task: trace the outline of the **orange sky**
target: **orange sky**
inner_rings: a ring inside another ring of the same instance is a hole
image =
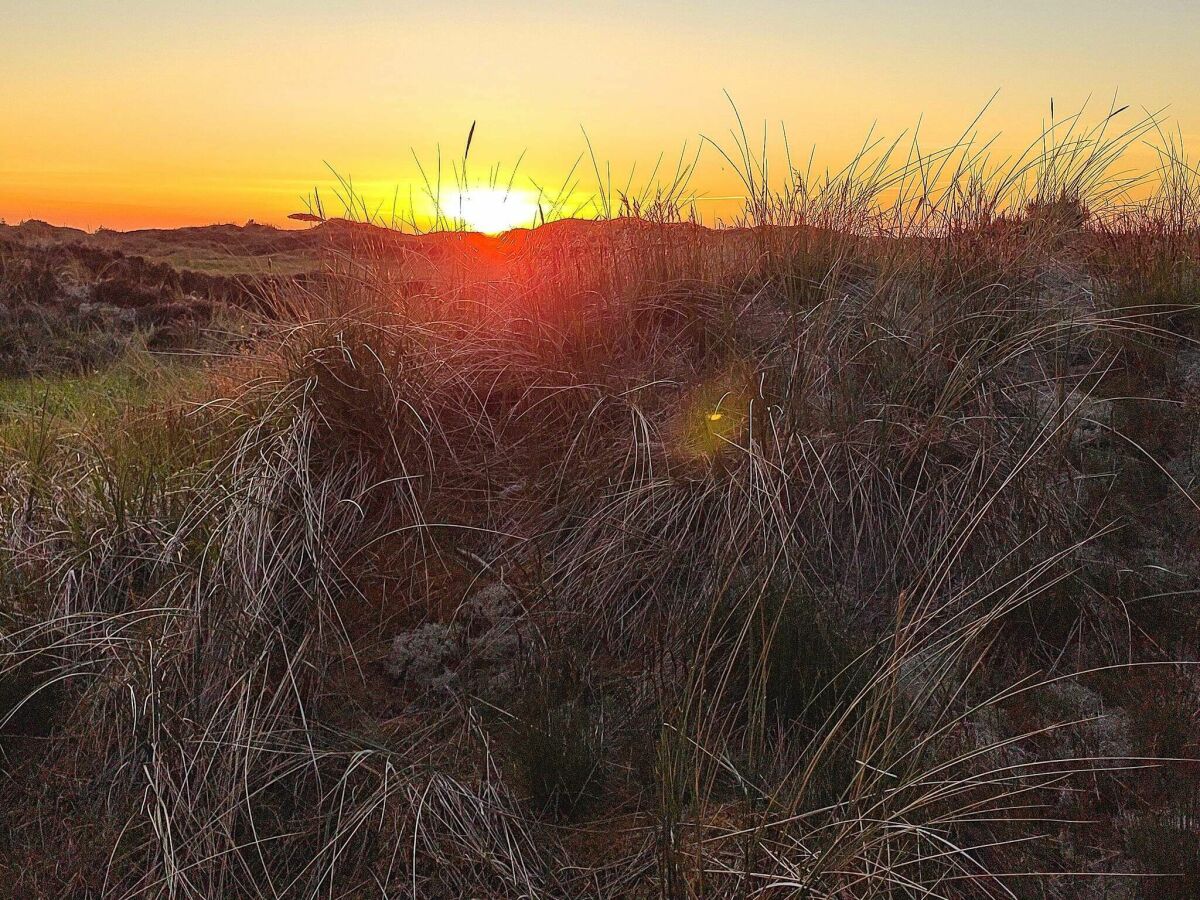
[[[87,228],[164,226],[250,219],[282,224],[314,185],[329,186],[328,161],[376,198],[406,197],[418,182],[412,152],[432,166],[440,142],[444,159],[458,158],[470,122],[479,121],[471,158],[479,174],[494,161],[510,167],[525,150],[516,185],[558,183],[584,146],[580,125],[620,180],[636,159],[645,173],[661,151],[673,160],[685,140],[726,134],[733,120],[722,92],[729,90],[749,123],[786,121],[794,152],[817,145],[817,160],[834,163],[850,154],[874,121],[882,134],[895,135],[923,118],[926,145],[951,141],[997,88],[1001,90],[981,130],[1005,133],[1001,147],[1027,143],[1037,132],[1053,95],[1060,110],[1079,106],[1090,93],[1099,114],[1115,92],[1135,106],[1165,107],[1186,136],[1200,127],[1200,4],[1151,0],[1136,5],[1095,0],[981,2],[930,0],[898,4],[876,0],[596,3],[429,3],[421,6],[375,0],[282,0],[187,2],[176,0],[25,0],[0,0],[0,76],[4,130],[0,137],[0,217],[11,222],[34,217]],[[692,187],[704,194],[736,193],[733,178],[708,151]]]

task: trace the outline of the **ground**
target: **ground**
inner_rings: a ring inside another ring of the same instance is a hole
[[[1197,662],[1200,652],[1200,231],[1154,220],[1121,223],[1060,202],[911,235],[835,227],[835,216],[717,231],[674,221],[564,222],[499,238],[465,234],[414,236],[336,222],[294,234],[256,227],[89,236],[26,225],[0,234],[4,382],[0,386],[0,793],[0,865],[23,896],[422,896],[1192,897],[1200,881]]]

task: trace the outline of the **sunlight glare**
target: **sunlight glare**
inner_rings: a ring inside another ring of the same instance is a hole
[[[538,214],[537,197],[527,192],[487,186],[471,188],[453,196],[444,205],[445,213],[453,220],[472,230],[493,235],[518,227],[533,227]]]

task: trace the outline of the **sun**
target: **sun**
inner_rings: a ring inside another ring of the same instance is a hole
[[[471,230],[493,235],[518,227],[530,227],[534,225],[539,211],[536,197],[527,192],[499,187],[484,187],[470,188],[454,194],[443,205],[444,212],[453,221]]]

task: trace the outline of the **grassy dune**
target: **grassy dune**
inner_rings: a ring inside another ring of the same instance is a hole
[[[1133,204],[1112,168],[1143,130],[1070,134],[996,170],[968,148],[901,161],[861,159],[839,175],[774,184],[747,144],[729,150],[748,186],[744,227],[713,231],[680,220],[676,191],[612,204],[640,216],[554,224],[509,238],[431,237],[428,252],[368,230],[326,261],[327,279],[276,291],[274,313],[251,344],[162,380],[152,355],[96,390],[6,388],[0,401],[0,865],[17,895],[145,897],[1193,897],[1200,885],[1196,598],[1200,583],[1200,178],[1170,149],[1149,198]]]

